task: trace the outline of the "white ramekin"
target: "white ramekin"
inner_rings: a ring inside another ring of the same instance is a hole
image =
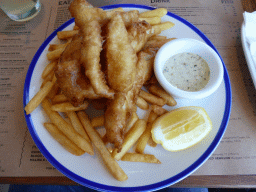
[[[224,73],[223,66],[222,62],[218,54],[209,46],[205,43],[194,39],[184,38],[176,39],[169,42],[162,46],[158,51],[155,58],[154,67],[155,76],[162,87],[175,98],[199,99],[206,97],[210,95],[215,92],[222,82]],[[192,92],[182,90],[174,86],[166,80],[163,74],[164,65],[169,58],[179,53],[183,53],[184,52],[188,52],[196,54],[200,56],[205,59],[209,66],[210,70],[210,79],[207,85],[202,89],[198,91]]]

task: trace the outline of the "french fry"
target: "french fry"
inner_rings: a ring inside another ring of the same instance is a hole
[[[112,155],[116,160],[120,160],[127,151],[134,145],[145,130],[146,128],[146,124],[147,124],[145,120],[143,119],[138,119],[133,126],[125,135],[123,143],[121,149],[120,153],[116,147],[112,153]]]
[[[155,121],[158,116],[152,109],[149,114],[148,120],[147,121],[147,125],[146,129],[138,140],[135,150],[137,153],[141,153],[141,154],[143,153],[146,146],[149,140],[152,135],[151,134],[152,125],[154,121]]]
[[[146,121],[151,122],[155,121],[158,116],[155,112],[151,110],[149,114],[148,119],[148,120]]]
[[[161,22],[161,17],[151,17],[145,18],[147,17],[143,18],[142,17],[138,19],[141,21],[145,21],[151,25],[154,25],[162,23]]]
[[[91,155],[94,155],[94,152],[91,143],[90,143],[76,132],[73,127],[62,118],[58,112],[54,111],[51,110],[51,106],[50,102],[46,99],[42,101],[42,106],[44,110],[50,119],[52,123],[54,123],[63,134],[68,137],[71,141],[75,143],[78,147],[86,152]]]
[[[104,163],[109,171],[114,177],[115,178],[120,181],[124,181],[128,179],[127,175],[125,173],[111,155],[109,151],[106,147],[104,143],[100,137],[97,133],[97,132],[92,126],[89,119],[87,114],[83,111],[79,111],[78,114],[78,116],[85,129],[89,136],[92,142],[100,154],[102,158]]]
[[[54,124],[50,123],[44,123],[44,126],[47,130],[57,142],[58,142],[68,151],[72,154],[78,156],[80,156],[84,154],[85,152],[74,144],[70,139],[69,139],[60,131],[58,129]]]
[[[177,103],[175,99],[168,93],[162,88],[156,85],[151,85],[148,90],[149,90],[149,92],[166,100],[166,104],[169,106],[173,106],[177,105]]]
[[[55,60],[59,59],[61,55],[65,49],[64,46],[63,48],[57,49],[53,51],[47,53],[47,59],[50,60]]]
[[[144,13],[140,13],[139,17],[141,18],[156,17],[162,17],[167,14],[167,9],[165,8],[158,8],[153,10],[142,12]]]
[[[54,104],[66,102],[68,101],[68,99],[65,95],[61,94],[57,94],[59,95],[55,95],[52,99],[52,103]]]
[[[147,144],[152,147],[156,147],[157,145],[158,144],[154,142],[152,138],[152,134],[149,139]]]
[[[150,154],[145,154],[131,153],[127,153],[120,159],[123,161],[137,162],[152,163],[161,164],[161,163],[154,155]]]
[[[79,30],[70,30],[68,31],[61,31],[57,32],[57,35],[58,39],[62,40],[66,40],[76,35],[77,33],[78,35]]]
[[[84,101],[84,103],[77,107],[73,106],[70,102],[59,103],[52,105],[51,109],[54,111],[62,112],[77,111],[86,109],[88,106],[88,102],[86,101]]]
[[[170,39],[165,38],[167,39],[162,38],[164,39],[158,38],[152,38],[154,39],[149,39],[151,40],[147,41],[146,46],[159,47],[160,47],[166,43],[172,40]],[[148,80],[147,84],[153,84],[158,83],[158,82],[154,74],[153,74],[149,81]],[[157,36],[155,37],[159,37],[161,36]]]
[[[152,40],[159,40],[157,41],[161,40],[165,40],[168,38],[165,36],[156,35],[151,37],[150,37],[148,41],[148,42]]]
[[[70,118],[66,117],[65,118],[64,117],[65,121],[71,125],[72,125]]]
[[[169,21],[165,21],[167,22],[163,22],[159,24],[153,25],[153,28],[159,27],[161,30],[162,31],[168,30],[168,29],[172,28],[175,24]]]
[[[154,111],[158,116],[165,114],[164,113],[168,112],[168,111],[160,106],[156,105],[152,105],[151,107],[153,112]]]
[[[147,41],[146,46],[147,46],[151,45],[152,47],[156,46],[156,47],[160,45],[160,44],[164,44],[172,40],[173,39],[168,39],[164,37],[166,36],[162,36],[156,35],[157,36],[152,36],[156,38],[152,38]],[[150,84],[154,84],[158,82],[154,75],[153,75],[149,82],[146,83]]]
[[[42,79],[45,79],[53,70],[56,65],[57,65],[57,61],[53,61],[51,62],[47,65],[43,71],[42,75]]]
[[[54,76],[54,71],[51,71],[44,79],[42,83],[40,88],[42,88],[47,82],[52,81],[52,80]]]
[[[56,79],[52,80],[54,81],[48,81],[37,93],[29,102],[25,107],[25,110],[27,115],[29,114],[36,109],[39,105],[45,98],[51,90],[55,83]]]
[[[143,133],[138,140],[135,150],[138,153],[143,154],[144,152],[144,150],[151,135],[152,123],[153,122],[151,122],[147,123],[147,125],[146,129]]]
[[[104,123],[105,119],[104,115],[102,115],[100,116],[94,117],[91,119],[91,123],[93,127],[97,127],[104,126]]]
[[[129,119],[127,124],[126,127],[126,131],[129,131],[130,129],[139,118],[138,117],[137,113],[135,112],[133,112],[130,117],[130,119]]]
[[[153,39],[148,41],[145,46],[151,45],[157,47],[157,46],[161,46],[166,43],[175,39],[177,38],[167,38],[169,39],[165,38],[167,39]],[[156,84],[158,82],[154,74],[149,81],[148,84]]]
[[[61,48],[65,48],[69,43],[65,43],[61,44],[50,44],[48,50],[49,51],[53,51]]]
[[[70,120],[72,125],[77,132],[84,138],[89,142],[91,142],[88,135],[87,134],[84,128],[77,115],[76,112],[72,111],[68,112],[66,112],[67,115]]]
[[[166,104],[166,101],[162,98],[158,97],[154,95],[144,91],[145,90],[140,90],[139,95],[141,97],[148,102],[148,103],[157,105],[162,106]]]
[[[149,109],[149,105],[143,98],[138,96],[136,101],[136,105],[140,108],[144,110],[148,110]]]

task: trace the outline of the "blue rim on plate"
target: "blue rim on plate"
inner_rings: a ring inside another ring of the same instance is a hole
[[[198,29],[193,25],[184,19],[172,13],[168,12],[167,15],[178,20],[190,28],[194,31],[211,47],[215,50],[220,57],[222,61],[224,70],[224,79],[226,95],[226,99],[225,110],[221,124],[219,129],[213,141],[204,153],[190,166],[183,171],[176,175],[170,178],[163,181],[148,185],[136,187],[122,187],[110,186],[93,182],[84,178],[72,172],[58,162],[49,152],[45,147],[39,138],[39,137],[35,131],[33,122],[30,115],[26,115],[25,110],[24,112],[29,131],[35,143],[39,149],[50,163],[62,173],[74,181],[80,184],[85,186],[96,190],[113,191],[147,191],[158,190],[171,185],[178,182],[186,177],[192,173],[204,163],[213,152],[219,143],[225,132],[228,123],[231,110],[231,88],[230,81],[228,75],[227,70],[221,57],[217,50],[207,37]],[[29,94],[31,78],[35,67],[40,56],[46,47],[54,37],[56,37],[58,31],[62,30],[74,22],[74,17],[61,26],[50,35],[44,42],[40,47],[36,53],[29,67],[25,81],[24,88],[23,104],[24,108],[29,101]],[[145,5],[125,4],[117,4],[101,7],[106,10],[120,7],[127,8],[138,8],[151,10],[156,9]]]

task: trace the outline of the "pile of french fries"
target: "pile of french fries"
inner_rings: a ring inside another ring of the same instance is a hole
[[[50,44],[48,51],[47,58],[49,62],[42,73],[42,84],[39,91],[29,102],[25,108],[26,114],[30,114],[41,104],[50,121],[44,123],[44,126],[52,136],[56,140],[68,151],[74,155],[80,156],[86,153],[94,155],[94,147],[98,150],[108,170],[118,181],[125,181],[128,177],[120,167],[116,160],[152,163],[160,164],[161,163],[153,154],[145,154],[144,151],[147,144],[154,148],[157,144],[152,140],[151,133],[152,124],[157,118],[168,111],[162,107],[165,105],[174,106],[177,104],[173,97],[156,84],[151,84],[148,88],[148,92],[143,90],[140,91],[136,104],[140,108],[147,111],[148,114],[146,119],[140,119],[136,113],[133,113],[127,125],[127,129],[121,151],[117,151],[117,149],[112,149],[107,146],[106,137],[99,134],[98,127],[104,126],[104,115],[90,119],[85,110],[90,104],[86,101],[78,107],[74,107],[61,92],[56,82],[56,78],[54,74],[54,70],[62,53],[72,37],[78,33],[78,29],[76,25],[71,31],[61,31],[57,33],[58,39],[66,41],[61,44]],[[150,24],[159,26],[162,31],[170,28],[175,25],[170,22],[161,22],[161,18],[167,13],[166,9],[160,8],[151,11],[147,11],[140,14],[140,20],[144,20]],[[149,39],[154,40],[161,39],[166,37],[157,35]],[[112,11],[122,11],[122,7]],[[134,149],[134,152],[130,152]]]

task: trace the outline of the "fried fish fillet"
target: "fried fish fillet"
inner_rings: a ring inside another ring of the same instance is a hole
[[[109,100],[109,103],[107,104],[107,108],[105,112],[105,120],[104,124],[106,131],[106,135],[109,142],[114,144],[115,148],[119,149],[119,151],[121,150],[121,146],[123,142],[124,137],[124,133],[127,117],[127,107],[126,98],[125,94],[121,93],[116,93],[113,100]]]
[[[74,16],[75,18],[75,23],[79,25],[77,26],[80,27],[85,23],[89,21],[96,20],[100,20],[101,18],[101,12],[103,11],[102,9],[93,7],[92,5],[85,0],[76,0],[72,1],[69,7],[69,10],[73,18]],[[88,13],[89,14],[84,14],[84,13]]]
[[[128,37],[128,33],[125,26],[123,19],[119,13],[115,13],[115,16],[112,17],[108,25],[108,37],[106,41],[106,47],[107,69],[107,79],[110,86],[113,89],[117,92],[122,92],[124,93],[130,90],[135,80],[136,72],[137,55],[131,45]]]
[[[149,24],[145,21],[141,21],[137,22],[133,22],[127,30],[128,32],[129,38],[131,42],[131,44],[134,49],[136,53],[140,51],[144,46],[148,40],[148,39],[154,35],[161,33],[161,29],[156,27],[154,28]]]
[[[131,23],[137,22],[139,19],[139,11],[137,10],[131,10],[133,11],[121,12],[120,13],[120,14],[124,23],[125,27],[127,28],[133,24]]]
[[[145,53],[147,52],[140,51],[138,54],[138,59],[136,72],[136,80],[133,85],[132,89],[128,91],[127,96],[127,110],[130,115],[132,112],[136,112],[137,108],[135,104],[137,99],[138,94],[144,83],[150,78],[153,73],[154,54],[153,53],[151,54]]]
[[[95,20],[100,21],[98,22],[102,25],[106,25],[116,12],[119,12],[124,22],[126,27],[130,26],[133,22],[135,22],[139,20],[139,12],[138,10],[126,11],[127,12],[116,10],[104,11],[103,9],[94,7],[89,3],[85,0],[74,0],[71,4],[69,8],[71,15],[76,18],[77,21],[75,22],[81,23],[87,21]],[[83,13],[86,13],[84,17]]]
[[[102,49],[102,43],[101,30],[100,21],[101,17],[100,14],[103,10],[89,6],[85,0],[74,0],[69,7],[71,14],[75,19],[76,24],[80,29],[82,37],[81,55],[80,59],[84,66],[85,74],[89,79],[95,93],[103,97],[110,98],[114,98],[114,91],[109,88],[105,79],[104,74],[101,70],[100,57],[100,53]]]
[[[136,70],[137,56],[134,50],[131,45],[128,37],[128,33],[124,22],[120,13],[115,13],[108,24],[108,37],[106,41],[106,47],[107,69],[108,82],[111,88],[115,90],[116,93],[113,100],[108,103],[107,108],[105,112],[105,122],[106,134],[109,142],[113,143],[120,152],[123,141],[124,132],[127,118],[127,99],[126,97],[127,93],[132,87],[134,83],[136,75]]]
[[[117,11],[120,14],[123,20],[126,27],[129,27],[133,22],[137,22],[139,19],[139,11],[137,10],[135,10],[123,12],[112,10],[114,11],[104,11],[100,13],[101,19],[100,18],[100,23],[103,25],[107,24],[110,20],[116,13]]]
[[[110,20],[116,13],[117,12],[120,14],[123,20],[124,24],[126,28],[130,27],[132,24],[133,23],[138,21],[139,19],[139,12],[138,10],[134,10],[125,12],[115,11],[114,10],[112,11],[106,11],[103,13],[101,13],[101,16],[102,18],[100,22],[102,27],[102,36],[105,37],[106,37],[108,32],[107,27],[108,29],[108,24]],[[105,17],[103,16],[104,14],[105,16]]]
[[[136,78],[133,84],[131,89],[126,93],[117,93],[112,101],[107,105],[107,109],[105,112],[105,121],[106,135],[109,142],[113,143],[119,152],[121,149],[121,145],[122,145],[127,121],[132,113],[137,111],[135,103],[139,92],[142,87],[147,80],[149,80],[153,73],[153,69],[154,59],[155,55],[161,44],[159,42],[156,46],[156,44],[147,45],[147,48],[142,51],[138,52],[138,61],[136,65]],[[162,42],[162,44],[167,41]]]
[[[57,83],[61,89],[63,93],[70,101],[74,106],[77,106],[83,103],[86,98],[91,99],[101,98],[100,97],[100,96],[96,94],[95,93],[91,86],[88,78],[84,75],[83,68],[80,62],[79,63],[80,57],[81,37],[80,35],[76,35],[71,42],[65,49],[59,61],[55,70],[55,74],[57,79]]]

